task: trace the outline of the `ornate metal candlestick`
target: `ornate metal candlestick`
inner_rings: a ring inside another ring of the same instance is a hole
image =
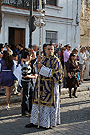
[[[36,14],[37,21],[35,23],[36,26],[39,27],[39,56],[41,56],[41,28],[46,25],[43,19],[44,19],[45,14],[42,12],[44,12],[44,8],[43,10],[41,5],[39,5],[38,14],[37,16]],[[38,75],[38,129],[40,126],[40,75]]]

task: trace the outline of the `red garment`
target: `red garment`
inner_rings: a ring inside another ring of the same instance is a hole
[[[60,60],[63,61],[63,52],[61,52],[60,55]]]

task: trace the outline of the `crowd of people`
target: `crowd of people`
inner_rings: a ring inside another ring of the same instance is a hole
[[[18,93],[18,88],[20,88],[21,95],[22,109],[21,114],[22,112],[22,116],[27,116],[25,115],[31,114],[30,121],[30,123],[26,125],[27,128],[30,127],[38,125],[38,74],[40,74],[40,126],[41,126],[45,128],[50,128],[57,125],[58,124],[60,124],[60,100],[61,84],[63,81],[63,87],[65,88],[69,88],[69,97],[72,98],[72,95],[76,98],[77,98],[76,93],[77,88],[83,81],[83,72],[85,69],[85,79],[88,79],[89,75],[89,67],[88,63],[90,56],[90,48],[89,46],[85,47],[81,47],[80,49],[74,48],[71,52],[71,46],[72,45],[68,44],[62,47],[62,45],[60,42],[58,47],[55,43],[45,44],[43,46],[43,51],[41,52],[41,56],[39,56],[39,49],[37,45],[35,43],[33,46],[29,44],[28,48],[26,48],[21,44],[16,45],[14,50],[12,52],[11,47],[7,42],[5,45],[1,43],[0,46],[0,89],[5,86],[6,90],[6,96],[7,104],[6,109],[10,109],[10,105],[9,107],[10,101],[11,93],[15,94]],[[73,94],[71,94],[71,89],[74,88],[74,90]]]

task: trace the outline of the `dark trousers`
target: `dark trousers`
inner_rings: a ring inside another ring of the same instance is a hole
[[[23,92],[22,105],[22,115],[23,115],[27,114],[24,112],[30,112],[31,114],[32,104],[32,99],[33,91],[33,87],[30,81],[29,83],[27,82],[22,81],[21,83],[23,88]]]
[[[66,88],[66,77],[64,75],[63,82],[63,87]],[[66,62],[65,61],[64,66],[66,66]]]

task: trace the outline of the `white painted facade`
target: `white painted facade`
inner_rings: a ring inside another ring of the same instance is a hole
[[[57,5],[59,6],[46,5],[45,12],[45,20],[46,26],[42,28],[42,40],[41,44],[46,43],[46,31],[53,31],[57,32],[57,39],[56,44],[62,43],[63,45],[63,46],[68,43],[71,44],[72,48],[79,47],[80,45],[80,23],[77,27],[76,21],[77,7],[77,1],[78,1],[78,21],[80,22],[80,13],[81,4],[81,0],[63,0],[58,0]],[[29,43],[29,14],[30,14],[29,10],[22,9],[18,9],[13,7],[2,6],[2,10],[3,14],[2,19],[2,26],[0,36],[0,43],[3,43],[8,42],[8,31],[9,27],[20,28],[25,28],[25,46],[28,47]],[[32,44],[35,44],[39,45],[39,28],[35,28],[37,29],[33,32],[33,37]],[[36,15],[37,13],[38,12],[33,12],[33,15]]]

